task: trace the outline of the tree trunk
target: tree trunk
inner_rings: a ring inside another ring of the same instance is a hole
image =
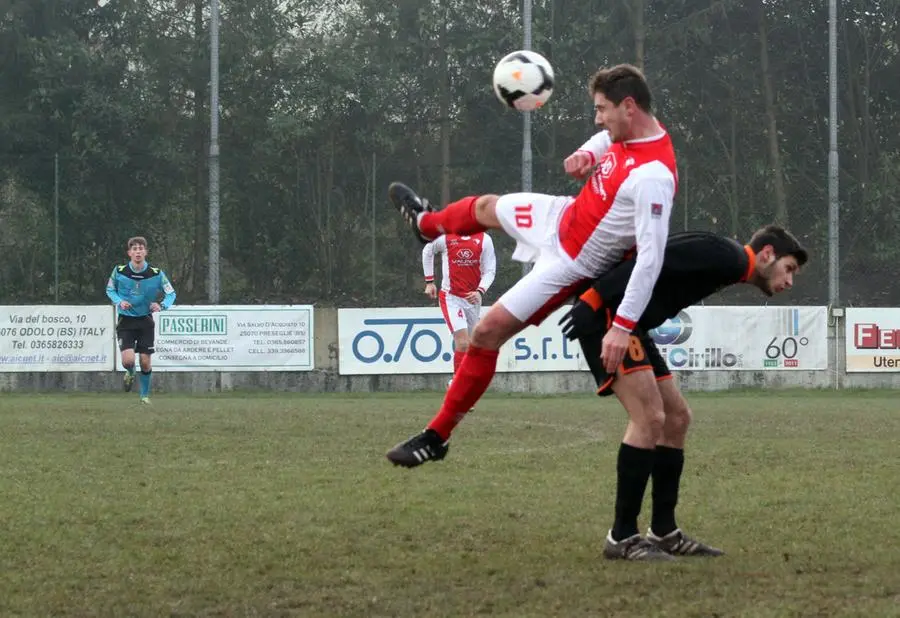
[[[789,223],[782,166],[780,155],[774,97],[771,72],[769,64],[765,5],[761,2],[758,8],[759,16],[760,59],[767,126],[768,146],[775,196],[775,223],[785,226]]]
[[[626,10],[629,14],[632,27],[634,43],[634,64],[642,70],[644,69],[645,47],[645,41],[646,37],[645,28],[645,0],[623,0],[624,6]]]

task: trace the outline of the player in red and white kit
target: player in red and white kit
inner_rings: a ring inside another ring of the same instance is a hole
[[[481,232],[470,235],[445,234],[424,246],[422,253],[422,265],[426,284],[424,293],[432,299],[437,298],[447,325],[453,335],[454,347],[453,365],[455,374],[469,346],[470,334],[478,321],[484,295],[493,282],[496,272],[496,258],[492,239],[488,234]],[[442,283],[439,293],[434,283],[434,253],[442,254]]]
[[[466,197],[436,212],[407,186],[393,182],[388,194],[417,237],[424,243],[445,233],[470,234],[498,227],[518,241],[513,259],[534,262],[534,267],[496,302],[475,328],[468,350],[439,411],[424,431],[395,447],[386,455],[394,464],[410,467],[446,457],[450,432],[486,390],[495,372],[500,347],[529,324],[539,324],[547,315],[567,301],[585,282],[610,270],[636,248],[636,262],[611,328],[602,340],[601,356],[609,374],[616,374],[631,340],[630,334],[647,305],[661,269],[677,182],[675,153],[669,135],[651,113],[651,92],[641,71],[628,64],[598,71],[590,81],[597,125],[604,129],[565,160],[565,173],[588,180],[577,198],[530,193]],[[620,386],[639,387],[647,372],[637,372],[633,378],[618,381]]]

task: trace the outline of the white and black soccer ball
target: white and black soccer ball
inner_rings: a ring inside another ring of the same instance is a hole
[[[493,75],[493,89],[498,99],[508,107],[522,111],[532,111],[544,105],[552,94],[554,83],[554,71],[548,60],[536,52],[525,50],[509,53],[497,63]]]

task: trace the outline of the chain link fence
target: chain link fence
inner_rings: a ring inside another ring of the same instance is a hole
[[[386,306],[422,304],[419,250],[385,200],[388,182],[402,179],[436,201],[477,194],[520,190],[523,117],[500,106],[489,89],[493,61],[522,44],[521,8],[504,2],[486,6],[469,0],[398,4],[367,0],[333,4],[321,16],[303,2],[278,3],[269,14],[236,0],[222,8],[221,170],[221,303],[308,302],[334,306]],[[147,10],[110,4],[86,12],[74,6],[43,29],[29,48],[22,38],[4,58],[7,77],[28,87],[5,91],[0,128],[0,302],[102,302],[105,279],[113,264],[124,260],[124,240],[137,233],[150,238],[151,260],[167,270],[185,301],[204,302],[208,295],[209,7],[160,1]],[[563,175],[562,160],[594,132],[586,81],[598,66],[627,61],[643,66],[655,94],[655,112],[673,135],[679,158],[679,188],[671,230],[710,230],[743,240],[764,223],[782,222],[806,243],[813,259],[791,293],[770,302],[813,305],[828,303],[828,10],[821,2],[590,2],[583,6],[559,0],[533,3],[533,48],[551,59],[558,77],[551,104],[532,115],[533,190],[574,195],[581,187]],[[899,305],[900,289],[892,284],[900,238],[900,80],[900,9],[896,3],[840,2],[837,33],[840,209],[839,300],[843,305]],[[500,268],[489,302],[521,276],[521,265],[509,261],[513,243],[495,232]],[[734,288],[712,302],[760,303],[755,290]],[[2,27],[22,33],[36,26],[17,13]],[[70,63],[57,62],[53,52],[74,54]]]

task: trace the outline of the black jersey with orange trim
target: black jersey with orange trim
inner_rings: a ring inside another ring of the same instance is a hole
[[[666,319],[677,316],[678,312],[702,300],[725,287],[748,280],[755,267],[755,253],[747,246],[743,246],[731,239],[707,232],[683,232],[673,234],[668,238],[662,269],[655,285],[650,302],[638,323],[641,328],[649,330],[662,324]],[[592,287],[580,297],[598,310],[602,306],[615,311],[623,297],[636,260],[629,259],[593,282]]]

